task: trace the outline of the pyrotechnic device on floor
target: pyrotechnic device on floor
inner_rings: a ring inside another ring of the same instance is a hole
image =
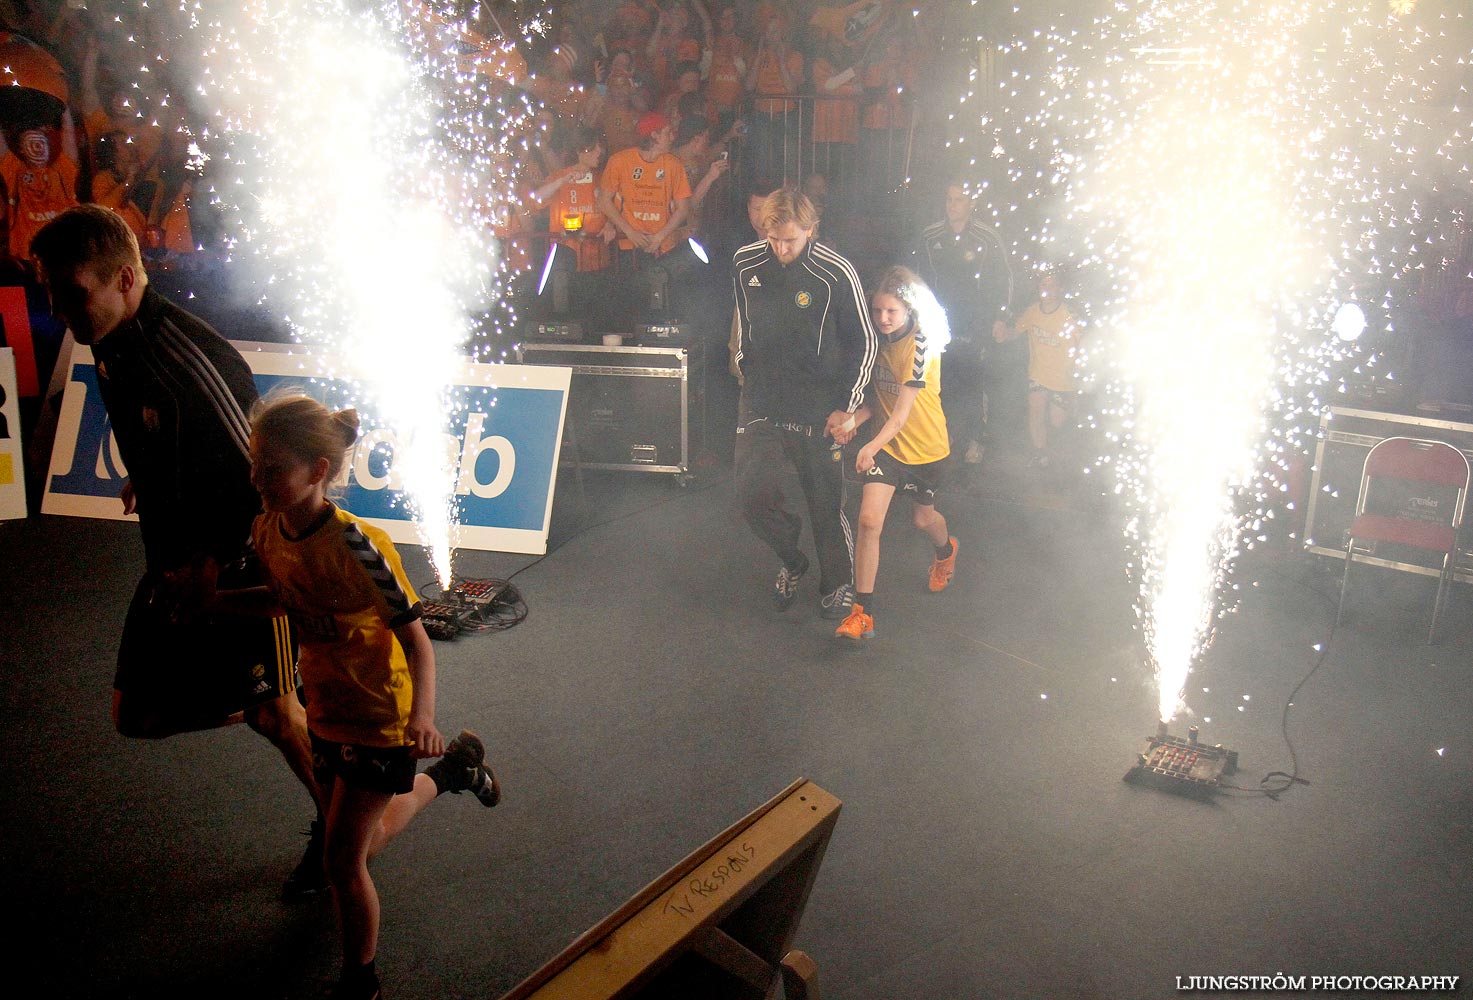
[[[502,581],[494,580],[466,580],[460,582],[452,589],[451,594],[472,605],[481,606],[490,604],[496,600],[506,588],[506,584]]]
[[[480,580],[460,580],[438,600],[421,600],[422,621],[426,631],[432,639],[447,641],[462,635],[499,631],[517,623],[525,617],[525,604],[515,587],[505,580],[484,579]]]
[[[1198,726],[1191,726],[1185,739],[1169,735],[1166,722],[1161,722],[1154,736],[1148,738],[1135,766],[1123,777],[1128,781],[1176,793],[1204,797],[1209,796],[1220,788],[1224,777],[1237,771],[1238,753],[1218,745],[1209,746],[1200,743]]]

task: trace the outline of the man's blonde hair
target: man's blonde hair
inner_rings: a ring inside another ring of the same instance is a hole
[[[68,209],[47,223],[31,241],[30,252],[45,273],[59,274],[91,269],[101,280],[109,280],[128,264],[141,274],[143,267],[137,238],[124,220],[114,210],[93,204],[82,204]]]
[[[785,187],[777,190],[768,195],[763,204],[761,219],[764,231],[792,223],[802,230],[811,232],[818,225],[819,215],[811,200],[799,190]]]

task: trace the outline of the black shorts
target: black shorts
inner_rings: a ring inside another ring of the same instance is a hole
[[[1046,395],[1052,405],[1067,410],[1071,408],[1073,401],[1078,394],[1074,391],[1061,391],[1048,388],[1030,379],[1029,384],[1029,393],[1042,393]]]
[[[320,788],[329,789],[335,778],[355,787],[388,794],[403,794],[412,790],[417,772],[417,761],[410,756],[410,746],[379,747],[342,743],[326,740],[309,731],[313,758],[314,777]]]
[[[295,690],[297,647],[287,619],[219,614],[203,615],[184,622],[171,621],[164,605],[154,602],[155,578],[147,574],[138,585],[128,611],[119,648],[114,687],[129,699],[141,701],[153,711],[196,717],[223,717],[276,699]],[[219,589],[258,586],[262,580],[256,566],[238,566],[220,573]]]
[[[934,506],[936,495],[944,483],[946,466],[950,463],[949,457],[930,463],[913,465],[902,462],[883,450],[876,454],[873,467],[866,473],[858,473],[854,466],[859,447],[852,445],[844,450],[843,467],[846,480],[860,485],[875,483],[890,485],[916,503],[925,506]]]

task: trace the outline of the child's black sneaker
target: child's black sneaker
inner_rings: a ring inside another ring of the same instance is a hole
[[[448,745],[442,757],[426,769],[440,792],[458,793],[470,790],[487,808],[496,805],[500,799],[500,788],[493,772],[484,765],[484,747],[478,736],[469,730],[462,730]]]
[[[468,790],[472,792],[485,807],[494,807],[499,803],[501,796],[499,783],[491,769],[482,763],[476,770],[476,775]]]

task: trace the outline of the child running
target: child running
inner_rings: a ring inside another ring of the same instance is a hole
[[[334,1000],[375,1000],[381,995],[374,965],[381,907],[366,864],[440,793],[470,790],[487,807],[498,803],[501,789],[483,759],[482,742],[465,730],[447,745],[435,724],[435,659],[417,598],[386,533],[334,505],[327,497],[358,434],[358,417],[352,409],[332,413],[307,396],[285,395],[262,400],[252,412],[251,477],[266,510],[256,520],[251,537],[270,580],[265,588],[222,593],[219,601],[244,609],[284,608],[300,634],[300,663],[316,777],[323,794],[326,819],[325,862],[343,941],[343,969]],[[416,759],[441,758],[416,775]]]
[[[1027,334],[1030,354],[1028,405],[1028,426],[1031,449],[1030,466],[1045,470],[1050,464],[1051,449],[1058,449],[1057,439],[1071,410],[1077,392],[1074,351],[1079,342],[1081,330],[1063,299],[1063,285],[1058,273],[1051,270],[1041,274],[1038,285],[1038,300],[1024,312],[1015,325],[996,324],[993,337],[1000,343]]]
[[[950,338],[945,314],[930,289],[912,271],[898,266],[885,273],[871,299],[871,316],[881,343],[868,398],[855,415],[860,424],[878,411],[885,419],[872,439],[858,450],[852,470],[846,465],[846,474],[863,484],[855,560],[856,593],[852,613],[837,627],[835,635],[858,640],[874,637],[875,583],[879,560],[880,537],[891,500],[897,489],[911,496],[914,525],[927,535],[936,551],[927,582],[932,593],[945,589],[954,573],[958,541],[949,535],[945,519],[935,508],[936,493],[941,484],[943,463],[950,453],[946,423],[940,400],[940,354]]]

